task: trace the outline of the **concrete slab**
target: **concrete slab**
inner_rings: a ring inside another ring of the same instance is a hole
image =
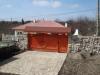
[[[0,67],[0,72],[10,73],[22,75],[58,75],[58,73],[65,59],[67,54],[65,53],[48,52],[33,51],[29,51],[25,52],[16,56],[15,56],[12,58],[4,62],[4,63],[9,61],[13,59],[15,59],[15,60],[5,64],[1,66]]]

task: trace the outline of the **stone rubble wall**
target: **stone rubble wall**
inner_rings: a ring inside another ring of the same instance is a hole
[[[18,36],[18,42],[17,43],[19,47],[23,50],[27,49],[28,41],[27,35],[20,35],[22,36]]]
[[[27,49],[27,47],[28,41],[27,43],[28,39],[27,41],[28,37],[27,39],[27,34],[19,35],[16,37],[13,35],[3,34],[2,37],[2,41],[16,41],[16,42],[19,48],[20,47],[22,50]]]
[[[14,35],[2,34],[2,41],[14,41],[15,37]]]
[[[79,36],[80,46],[79,45],[79,50],[85,50],[89,52],[93,52],[100,53],[100,37],[92,36]]]

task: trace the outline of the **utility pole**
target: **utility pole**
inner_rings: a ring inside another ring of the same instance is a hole
[[[99,1],[100,2],[99,0],[97,0],[97,21],[96,26],[97,24],[96,28],[97,26],[96,33],[97,37],[99,33],[99,26],[100,28],[99,23],[99,18],[100,14],[99,16],[100,10],[99,3],[100,5]]]
[[[11,24],[12,22],[12,17],[11,19]]]

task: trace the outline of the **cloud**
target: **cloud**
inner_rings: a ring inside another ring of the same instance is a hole
[[[75,9],[80,7],[80,5],[78,4],[67,4],[63,6],[67,7],[65,8]]]
[[[80,5],[76,3],[69,4],[61,2],[60,0],[50,0],[52,1],[48,0],[33,0],[33,2],[32,2],[34,6],[47,7],[58,8],[62,7],[63,8],[75,9],[80,7]]]
[[[61,6],[63,4],[59,1],[55,1],[45,0],[33,0],[32,4],[33,2],[33,5],[38,6],[44,6],[42,7],[46,6],[54,8],[57,8]]]
[[[40,6],[48,6],[49,4],[48,0],[33,0],[33,5]]]
[[[53,3],[51,3],[51,6],[54,8],[58,8],[62,6],[62,3],[59,1],[53,1]]]
[[[78,4],[74,4],[70,7],[73,8],[79,8],[81,6]]]

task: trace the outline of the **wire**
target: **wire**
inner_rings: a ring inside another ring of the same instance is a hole
[[[35,16],[23,17],[11,18],[5,18],[8,19],[13,19],[11,20],[16,19],[22,18],[20,19],[24,18],[23,19],[27,18],[31,18],[32,19],[38,17],[51,17],[58,16],[56,17],[61,16],[72,14],[81,13],[92,11],[96,10],[96,8],[92,9],[89,9],[76,11],[71,12],[59,13],[50,14],[46,14]],[[5,20],[1,18],[0,20]]]
[[[50,14],[47,16],[57,16],[58,14],[58,16],[70,14],[81,13],[92,11],[97,10],[95,9],[90,9],[86,10],[83,10],[70,12],[62,13]]]

